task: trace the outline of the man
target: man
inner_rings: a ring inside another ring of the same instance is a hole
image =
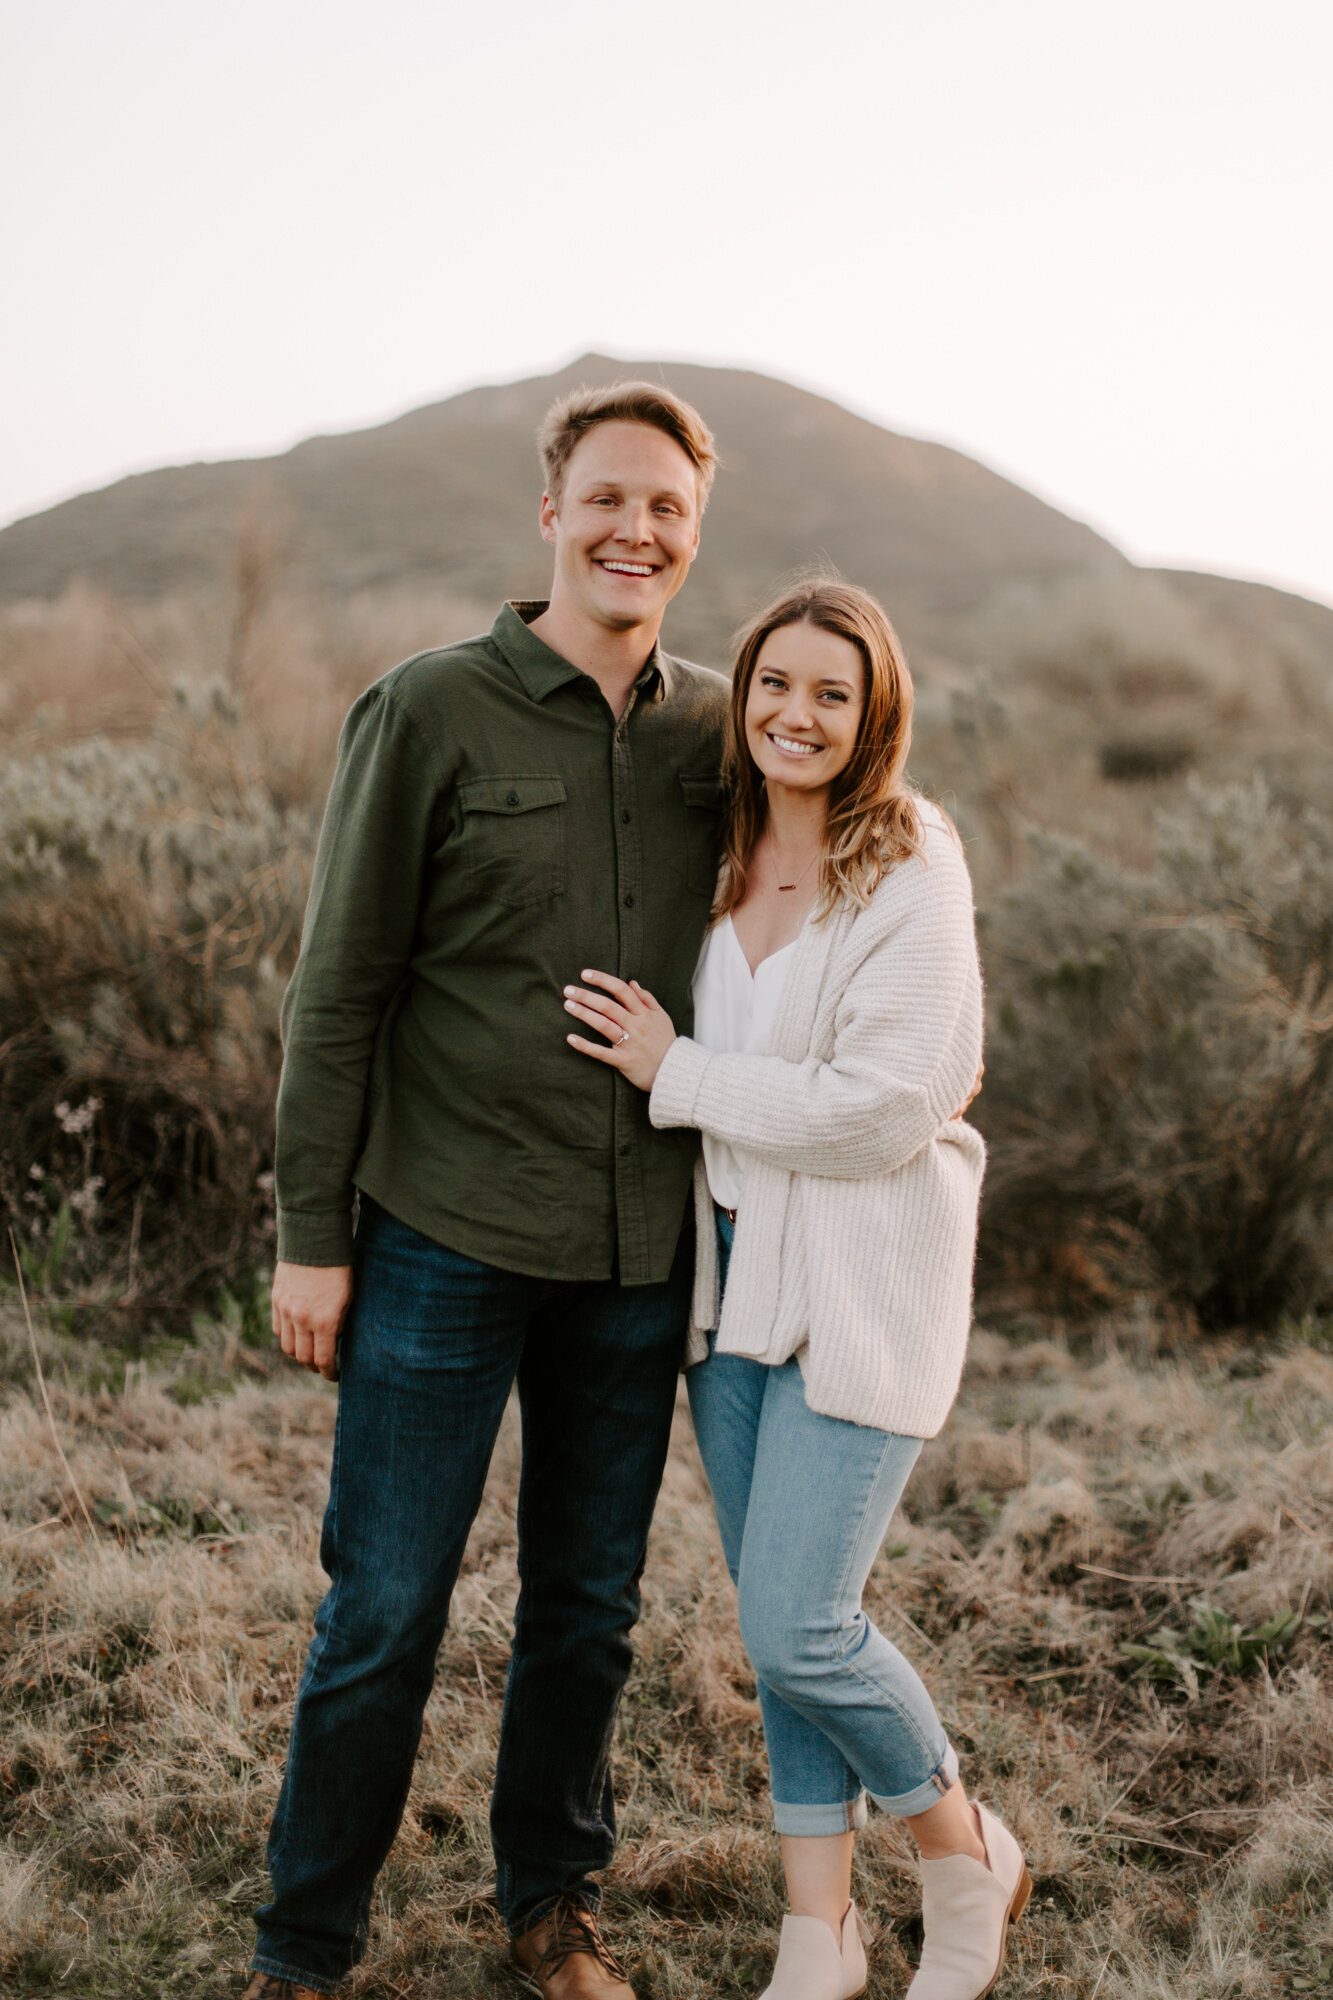
[[[658,650],[660,622],[693,561],[716,455],[698,413],[661,388],[637,382],[562,398],[543,422],[541,532],[556,554],[550,603],[504,606],[489,636],[411,658],[369,689],[348,714],[318,853],[300,958],[284,1007],[285,1060],[278,1109],[279,1253],[272,1312],[284,1352],[342,1384],[322,1560],[330,1578],[297,1700],[289,1758],[268,1847],[272,1882],[245,2000],[298,2000],[333,1991],[364,1950],[373,1882],[401,1820],[447,1609],[511,1384],[517,1379],[525,1445],[518,1515],[520,1590],[491,1811],[498,1898],[521,1979],[548,2000],[631,2000],[631,1986],[598,1930],[595,1871],[609,1861],[615,1833],[609,1754],[650,1521],[666,1453],[687,1310],[691,1245],[683,1233],[695,1135],[650,1128],[643,1095],[567,1047],[561,988],[592,966],[640,978],[688,1029],[691,979],[714,888],[725,681]]]

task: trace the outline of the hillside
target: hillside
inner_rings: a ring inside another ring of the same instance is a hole
[[[260,519],[279,538],[292,579],[322,598],[430,587],[485,606],[505,596],[541,592],[549,560],[534,526],[538,481],[532,434],[552,395],[569,386],[640,372],[664,379],[699,406],[718,434],[723,462],[692,584],[673,611],[667,637],[678,649],[715,661],[731,631],[785,570],[823,556],[877,592],[892,609],[920,667],[1022,669],[1056,651],[1146,666],[1194,661],[1205,678],[1289,686],[1292,668],[1315,679],[1318,705],[1333,674],[1333,611],[1259,586],[1138,569],[1101,536],[958,451],[888,431],[824,398],[752,372],[679,364],[621,363],[590,354],[554,375],[470,391],[364,431],[311,438],[279,457],[162,468],[86,494],[0,530],[0,604],[57,597],[77,578],[135,601],[225,587],[243,524]]]

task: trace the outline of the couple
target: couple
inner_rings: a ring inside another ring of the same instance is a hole
[[[659,651],[658,627],[694,556],[716,454],[699,414],[661,387],[630,383],[564,396],[543,421],[541,531],[555,552],[550,602],[505,605],[488,636],[409,659],[357,700],[344,727],[285,1024],[277,1161],[280,1237],[273,1320],[284,1351],[342,1386],[321,1558],[330,1578],[297,1699],[288,1764],[268,1846],[272,1882],[245,2000],[331,1995],[365,1948],[373,1884],[403,1812],[450,1599],[509,1392],[517,1380],[522,1419],[518,1602],[491,1812],[498,1895],[519,1979],[546,2000],[633,2000],[630,1983],[598,1928],[598,1883],[615,1841],[610,1749],[681,1364],[759,1690],[789,1899],[768,2000],[851,2000],[868,1978],[849,1878],[866,1796],[909,1824],[922,1854],[925,1942],[911,2000],[974,2000],[993,1985],[1029,1880],[1013,1836],[964,1792],[953,1751],[921,1679],[861,1611],[861,1591],[922,1442],[944,1423],[964,1360],[982,1145],[961,1117],[979,1069],[982,1007],[968,872],[947,820],[906,786],[912,686],[891,626],[871,597],[835,581],[789,591],[741,637],[732,683]]]

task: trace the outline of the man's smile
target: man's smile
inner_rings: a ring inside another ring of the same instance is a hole
[[[655,575],[659,566],[650,563],[636,562],[624,559],[594,559],[599,567],[612,573],[624,574],[639,577],[649,577]]]

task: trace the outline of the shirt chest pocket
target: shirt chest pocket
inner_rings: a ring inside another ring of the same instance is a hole
[[[471,893],[479,899],[516,908],[545,902],[563,893],[566,885],[566,785],[559,776],[529,773],[490,776],[461,782],[458,794],[463,816],[462,843]]]
[[[681,776],[679,780],[682,794],[685,850],[685,876],[688,887],[712,897],[715,892],[721,855],[721,818],[724,801],[723,785],[719,776]]]

